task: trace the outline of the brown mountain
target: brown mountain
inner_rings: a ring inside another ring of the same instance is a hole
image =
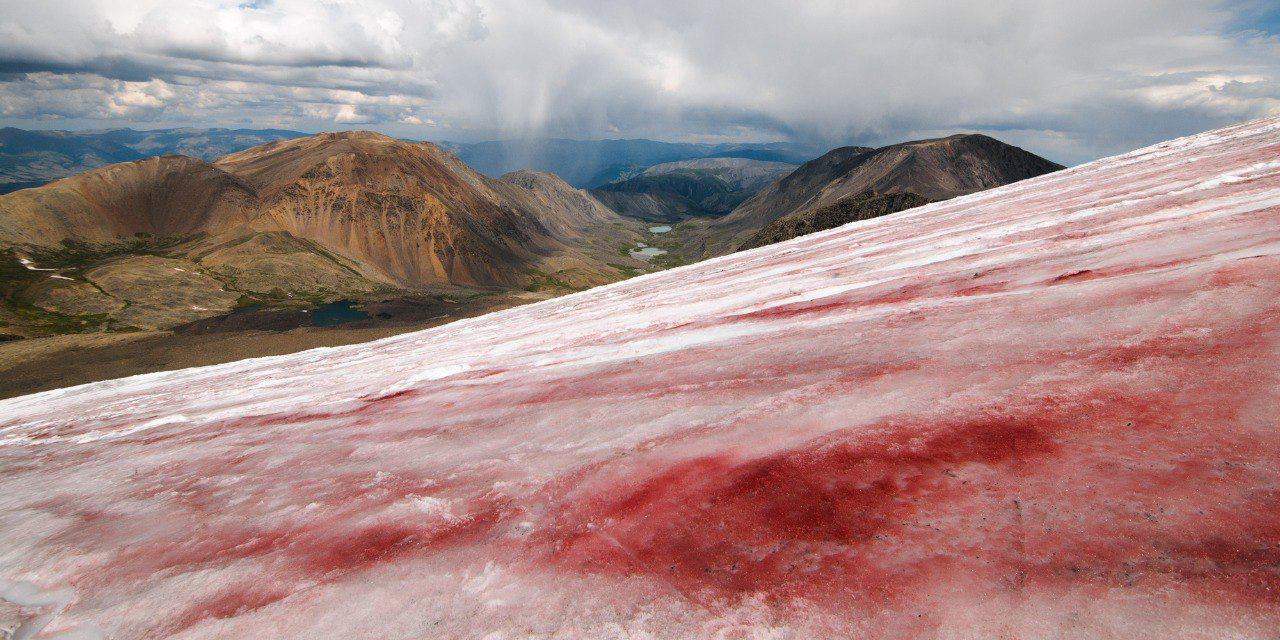
[[[963,134],[942,138],[896,144],[869,151],[854,147],[840,148],[805,164],[795,171],[757,193],[723,218],[708,224],[692,251],[707,257],[730,252],[752,235],[772,222],[788,214],[827,205],[868,190],[883,193],[911,192],[932,200],[941,200],[1008,184],[1061,169],[1060,165],[985,135]]]
[[[861,193],[843,198],[831,204],[804,210],[784,216],[774,221],[750,237],[735,250],[741,251],[776,243],[823,230],[837,227],[851,222],[867,220],[921,206],[930,202],[927,198],[910,192],[878,194],[870,189]]]
[[[561,181],[530,183],[531,188],[485,177],[430,143],[409,143],[371,132],[346,132],[272,143],[221,158],[216,164],[250,183],[262,201],[260,226],[283,230],[316,242],[360,263],[372,278],[402,284],[440,283],[520,286],[526,279],[525,272],[549,260],[562,267],[598,272],[609,268],[583,254],[575,244],[592,227],[620,220],[605,209],[591,217],[562,203],[569,194],[579,194]],[[596,273],[600,281],[608,281],[608,274]]]
[[[547,174],[521,173],[500,181],[484,177],[433,144],[405,142],[370,132],[347,132],[269,143],[207,163],[182,156],[163,156],[110,166],[36,188],[0,196],[0,269],[10,276],[0,283],[10,315],[53,313],[57,320],[148,328],[167,326],[223,312],[240,300],[329,299],[361,293],[439,285],[574,289],[612,281],[646,265],[620,253],[619,247],[639,240],[638,223],[627,221],[586,194]],[[22,318],[0,315],[0,322],[21,324]]]
[[[0,196],[0,243],[11,245],[55,246],[65,240],[89,243],[106,243],[132,239],[138,234],[167,237],[247,229],[258,208],[254,190],[238,178],[213,165],[183,156],[168,155],[113,165],[54,182],[42,187],[23,190]]]

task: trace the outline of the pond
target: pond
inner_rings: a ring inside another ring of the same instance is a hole
[[[639,249],[632,249],[630,253],[633,257],[642,258],[649,258],[666,254],[667,251],[654,247],[646,247]]]
[[[309,311],[304,311],[281,309],[265,306],[247,306],[234,309],[229,316],[237,318],[236,325],[247,324],[251,325],[260,324],[268,325],[274,329],[282,329],[286,325],[297,327],[307,326],[320,327],[331,327],[354,321],[369,319],[369,314],[355,307],[355,302],[347,300],[321,304]]]
[[[657,226],[652,226],[648,228],[648,231],[655,234],[660,233],[664,233],[672,231],[672,227],[667,225],[659,225]]]
[[[368,313],[355,307],[353,302],[348,300],[342,300],[320,305],[310,312],[311,326],[320,327],[329,327],[359,320],[364,320],[370,317]]]

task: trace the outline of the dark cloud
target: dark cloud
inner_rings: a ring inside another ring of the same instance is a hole
[[[701,0],[624,0],[604,4],[593,0],[135,0],[126,4],[108,0],[0,0],[0,117],[11,122],[54,120],[145,126],[150,122],[214,125],[229,122],[318,130],[360,125],[407,137],[470,139],[490,137],[644,137],[697,140],[781,139],[876,144],[959,131],[987,131],[1061,161],[1076,162],[1234,121],[1280,112],[1280,38],[1270,26],[1268,4],[1259,0],[1147,0],[1143,2],[988,0],[978,5],[947,0]]]

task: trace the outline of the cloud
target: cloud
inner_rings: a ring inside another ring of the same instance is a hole
[[[1070,163],[1243,119],[1280,112],[1280,37],[1247,21],[1258,12],[1256,0],[1147,0],[1143,2],[991,0],[978,4],[939,0],[700,0],[359,0],[135,0],[127,4],[105,0],[0,1],[0,116],[11,121],[55,119],[208,124],[240,122],[319,129],[359,124],[410,137],[628,136],[673,139],[794,139],[877,144],[957,131],[985,131]]]

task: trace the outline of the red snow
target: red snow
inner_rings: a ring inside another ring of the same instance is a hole
[[[190,638],[804,638],[1279,637],[1280,586],[1280,118],[1187,138],[1023,183],[560,299],[379,342],[103,383],[0,402],[0,601],[0,611],[57,612],[39,637]]]

